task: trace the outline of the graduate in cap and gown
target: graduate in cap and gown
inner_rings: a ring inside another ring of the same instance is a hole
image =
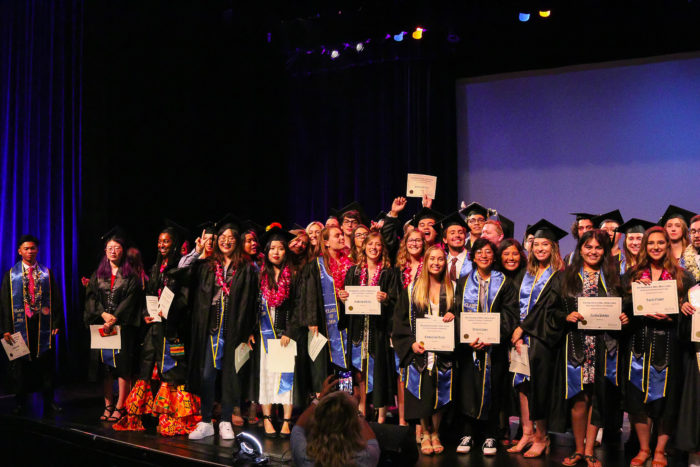
[[[624,221],[619,210],[614,210],[614,211],[598,215],[592,220],[594,224],[594,228],[603,230],[607,232],[610,238],[611,246],[611,253],[616,259],[619,265],[622,261],[622,254],[619,243],[622,235],[618,228],[623,225]]]
[[[127,415],[114,424],[113,428],[118,431],[141,431],[145,429],[140,416],[150,414],[158,418],[158,433],[164,436],[184,435],[189,433],[198,421],[199,403],[198,399],[184,389],[187,373],[185,354],[189,336],[190,324],[186,298],[181,288],[181,282],[170,275],[178,267],[182,240],[185,236],[183,229],[176,223],[166,219],[165,226],[158,235],[156,261],[151,270],[144,294],[159,300],[166,289],[173,293],[173,299],[167,312],[159,307],[157,316],[150,315],[145,299],[141,304],[141,316],[147,327],[140,351],[138,378],[126,400]],[[157,387],[156,395],[151,394],[153,387]]]
[[[178,263],[178,268],[184,268],[189,266],[194,263],[197,259],[205,259],[213,254],[213,240],[215,224],[210,220],[199,225],[196,229],[202,233],[195,240],[193,249],[186,255],[181,257]]]
[[[240,223],[234,216],[229,214],[216,223],[213,255],[205,260],[199,260],[190,267],[176,272],[174,276],[186,286],[191,314],[191,334],[188,356],[187,389],[201,398],[201,420],[189,435],[189,439],[199,439],[214,435],[213,412],[218,378],[221,384],[221,416],[219,420],[219,434],[222,439],[233,439],[234,435],[231,423],[234,418],[234,408],[238,407],[247,387],[244,380],[251,365],[246,365],[237,372],[235,366],[235,355],[237,347],[244,345],[252,346],[249,337],[253,335],[257,321],[258,277],[254,266],[245,258]],[[242,424],[243,420],[238,415],[237,424]]]
[[[332,213],[338,220],[339,225],[345,237],[345,252],[348,257],[354,244],[353,239],[353,231],[360,225],[368,226],[369,224],[368,219],[362,206],[357,201],[353,201],[344,207],[339,209],[333,209]]]
[[[126,414],[125,400],[131,388],[132,367],[134,362],[143,300],[143,293],[141,281],[133,267],[126,259],[126,253],[128,246],[125,233],[119,228],[115,227],[102,237],[105,247],[105,252],[96,271],[91,277],[86,290],[84,321],[87,326],[97,324],[102,325],[102,330],[108,335],[116,331],[115,326],[119,327],[120,349],[95,349],[91,351],[91,374],[93,381],[99,369],[101,374],[104,392],[105,408],[100,420],[105,421],[116,422]],[[118,396],[115,404],[113,392],[114,377],[118,378]]]
[[[487,239],[482,237],[472,244],[473,267],[471,272],[457,281],[453,311],[456,321],[455,326],[459,330],[462,313],[500,313],[500,343],[485,343],[471,337],[460,335],[460,339],[455,352],[458,371],[457,401],[462,421],[462,437],[457,448],[457,454],[470,452],[474,437],[479,436],[483,438],[482,452],[486,455],[495,455],[497,448],[496,440],[499,429],[499,414],[504,397],[502,392],[508,390],[508,353],[510,346],[510,337],[519,322],[517,291],[512,281],[501,272],[494,269],[496,246]]]
[[[309,375],[306,384],[311,393],[320,393],[325,379],[335,368],[349,371],[350,367],[347,358],[347,338],[344,319],[337,293],[344,288],[346,274],[352,263],[346,254],[345,235],[339,227],[327,227],[322,230],[320,239],[321,255],[310,262],[301,270],[298,287],[298,298],[294,315],[295,324],[306,329],[315,335],[320,333],[329,340],[314,361],[309,357],[297,370]]]
[[[570,231],[575,240],[578,241],[582,234],[587,231],[591,230],[595,228],[593,220],[598,215],[583,212],[569,213],[575,216],[575,220],[571,226]],[[564,259],[565,264],[571,264],[573,252],[565,256]]]
[[[31,235],[23,235],[17,242],[18,253],[22,259],[4,274],[0,294],[0,334],[10,344],[14,343],[12,335],[19,332],[30,353],[11,361],[8,367],[8,376],[16,398],[15,414],[24,413],[27,401],[27,393],[42,390],[45,416],[61,410],[54,401],[54,382],[55,360],[53,338],[62,327],[63,305],[60,293],[51,270],[38,262],[39,240]]]
[[[423,233],[427,246],[431,246],[438,242],[438,222],[446,216],[430,208],[424,207],[415,214],[410,223],[415,229]]]
[[[476,202],[473,202],[468,205],[459,211],[463,216],[464,214],[469,233],[467,238],[466,247],[469,252],[470,251],[475,241],[481,236],[484,225],[488,217],[489,211],[486,207]]]
[[[507,452],[523,452],[527,446],[531,445],[530,449],[524,453],[525,457],[538,457],[548,450],[547,424],[552,404],[552,380],[554,368],[554,357],[564,332],[566,315],[561,295],[561,271],[564,265],[559,252],[558,240],[566,236],[566,232],[542,218],[527,231],[534,235],[532,250],[528,258],[527,268],[520,273],[516,279],[516,284],[519,289],[519,307],[520,323],[511,336],[511,341],[518,353],[527,352],[529,362],[530,376],[514,372],[512,383],[519,395],[523,435],[518,443]]]
[[[625,366],[623,362],[619,331],[610,330],[604,331],[578,329],[578,322],[586,323],[585,317],[579,312],[578,301],[580,297],[621,297],[621,292],[618,259],[612,255],[609,233],[601,228],[582,233],[573,254],[572,263],[565,271],[562,283],[562,294],[567,315],[566,336],[559,349],[556,361],[553,398],[555,405],[550,421],[550,430],[565,433],[569,421],[575,438],[575,451],[563,461],[563,465],[575,465],[584,460],[593,466],[601,466],[600,461],[593,455],[598,429],[606,426],[619,430],[622,422],[621,404],[619,395]],[[620,327],[629,324],[629,317],[623,312],[620,316]]]
[[[653,281],[675,281],[680,305],[687,301],[687,291],[695,282],[688,273],[679,266],[673,255],[671,237],[663,227],[656,226],[645,231],[638,263],[623,276],[623,286],[627,296],[623,306],[631,321],[630,325],[627,355],[628,366],[625,370],[625,407],[639,440],[640,450],[629,465],[642,466],[651,456],[651,426],[653,421],[656,428],[657,437],[653,461],[666,466],[666,446],[678,422],[681,390],[683,382],[682,345],[679,340],[679,326],[682,322],[682,314],[659,315],[655,314],[634,315],[631,294],[632,282],[649,284]]]
[[[468,229],[467,225],[462,218],[459,212],[455,212],[440,220],[438,224],[440,229],[443,243],[445,245],[447,254],[447,271],[451,281],[455,284],[461,278],[466,276],[472,271],[473,265],[468,253],[465,243]]]
[[[400,359],[400,366],[405,369],[405,419],[420,419],[422,429],[421,452],[426,455],[441,453],[444,449],[438,435],[443,413],[452,400],[454,372],[453,352],[438,352],[428,351],[416,338],[416,320],[429,315],[447,322],[455,320],[452,311],[454,297],[453,286],[447,273],[445,253],[439,245],[434,245],[427,248],[424,258],[424,265],[419,277],[402,292],[394,312],[392,340],[396,351]]]
[[[673,256],[683,269],[685,266],[685,262],[682,257],[683,253],[689,244],[689,227],[691,218],[697,214],[695,213],[673,205],[669,205],[657,224],[665,229],[670,239]]]
[[[628,269],[630,269],[636,265],[638,260],[639,254],[641,250],[641,244],[644,233],[649,228],[655,225],[653,222],[646,221],[641,219],[633,218],[618,227],[618,232],[624,234],[624,238],[620,264],[620,274],[624,275]]]
[[[345,286],[376,286],[380,288],[375,298],[380,304],[381,315],[363,315],[345,314],[345,320],[347,327],[347,359],[354,371],[360,391],[359,412],[367,414],[367,403],[371,404],[378,412],[377,423],[384,423],[386,415],[386,406],[393,405],[395,392],[394,354],[391,348],[390,341],[393,313],[400,289],[398,271],[391,266],[382,235],[376,230],[370,231],[362,244],[357,264],[349,268],[345,278]],[[338,290],[338,296],[343,303],[342,307],[346,312],[344,304],[350,294],[345,290]]]

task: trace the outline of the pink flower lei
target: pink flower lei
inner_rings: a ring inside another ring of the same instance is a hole
[[[353,264],[350,260],[345,254],[341,254],[339,260],[335,260],[331,257],[328,265],[331,275],[333,278],[336,292],[339,290],[343,290],[344,286],[345,277],[348,270]]]
[[[360,285],[363,286],[367,285],[372,286],[377,286],[378,284],[379,278],[382,271],[382,265],[380,264],[378,265],[376,270],[369,284],[367,282],[368,268],[366,264],[361,268],[360,277]]]
[[[264,274],[261,281],[261,288],[262,294],[269,307],[277,307],[283,303],[288,297],[290,292],[291,276],[290,268],[286,265],[280,273],[277,283],[277,288],[276,290],[270,287],[269,280],[267,274]]]
[[[403,270],[403,288],[406,289],[410,285],[412,280],[411,275],[412,269],[409,263]],[[420,275],[423,265],[423,259],[421,256],[417,269],[415,278]]]
[[[216,261],[216,273],[215,271],[217,285],[222,289],[223,292],[227,297],[230,293],[230,287],[234,276],[236,271],[235,268],[232,272],[227,282],[224,279],[223,268],[220,261]]]

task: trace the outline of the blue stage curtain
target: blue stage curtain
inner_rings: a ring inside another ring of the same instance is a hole
[[[0,2],[0,266],[4,273],[19,259],[15,242],[23,234],[33,234],[40,239],[39,261],[52,269],[64,299],[64,320],[66,328],[59,341],[57,357],[70,351],[71,323],[82,321],[82,313],[78,306],[79,288],[77,257],[81,185],[82,57],[83,6],[80,0],[8,0]]]

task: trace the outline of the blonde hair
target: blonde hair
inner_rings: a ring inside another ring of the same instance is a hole
[[[564,262],[561,257],[558,242],[545,238],[544,239],[550,242],[552,246],[549,262],[549,264],[554,272],[563,270],[564,266]],[[528,256],[527,265],[527,272],[532,275],[536,275],[539,266],[539,262],[532,251],[534,247],[534,239],[533,241],[533,246]]]
[[[358,260],[357,264],[361,267],[367,267],[367,258],[365,250],[370,240],[374,238],[378,238],[380,240],[382,248],[380,262],[382,269],[388,269],[391,265],[385,242],[380,232],[376,230],[370,230],[367,237],[364,240],[360,251],[358,255]]]
[[[424,266],[416,280],[411,299],[415,305],[427,310],[430,308],[430,300],[429,296],[430,284],[430,274],[427,266],[429,257],[432,251],[440,251],[447,260],[446,254],[442,248],[438,245],[428,247],[424,255]],[[452,283],[448,273],[445,260],[445,267],[441,273],[440,281],[446,292],[447,310],[451,308],[454,298],[454,293]]]
[[[421,256],[425,253],[426,243],[423,234],[415,230],[406,235],[402,238],[396,258],[396,267],[402,270],[410,263],[410,254],[407,249],[407,242],[411,234],[415,232],[420,236],[421,242]]]
[[[329,240],[330,236],[330,232],[335,229],[339,230],[342,235],[342,231],[339,227],[331,226],[333,227],[324,228],[321,232],[321,238],[319,242],[320,248],[320,254],[323,258],[324,264],[326,270],[330,275],[330,261],[331,259],[329,249],[324,243]]]

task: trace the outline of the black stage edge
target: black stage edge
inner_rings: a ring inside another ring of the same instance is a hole
[[[52,417],[43,417],[41,399],[37,393],[31,398],[28,412],[20,416],[11,415],[14,404],[13,396],[0,396],[0,465],[7,466],[146,466],[152,465],[213,466],[231,465],[233,441],[222,441],[216,436],[193,442],[182,436],[166,439],[155,432],[155,418],[148,416],[144,417],[145,432],[117,432],[111,429],[111,424],[97,421],[102,412],[102,401],[97,386],[91,386],[66,388],[57,392],[57,398],[64,412]],[[456,455],[455,450],[456,439],[450,439],[450,433],[444,433],[445,452],[438,456],[420,456],[417,466],[464,466],[483,467],[510,466],[549,467],[560,466],[563,459],[573,451],[573,438],[569,435],[552,435],[554,447],[549,455],[539,459],[526,459],[519,455],[506,453],[501,446],[497,455],[489,458],[482,456],[479,444],[469,455]],[[604,466],[625,466],[636,453],[635,447],[624,445],[629,436],[629,426],[626,419],[623,432],[617,436],[605,436],[610,440],[595,451]],[[244,430],[256,436],[260,441],[266,454],[270,456],[270,465],[291,465],[288,440],[264,438],[262,426],[235,428],[237,433]],[[681,452],[669,457],[669,466],[687,465],[687,457]],[[516,424],[512,417],[511,429],[515,430]],[[383,465],[400,465],[394,462]]]

